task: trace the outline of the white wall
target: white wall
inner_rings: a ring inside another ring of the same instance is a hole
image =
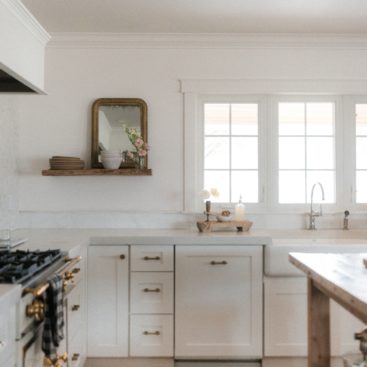
[[[143,212],[180,213],[183,208],[183,96],[180,92],[180,79],[214,79],[279,78],[309,79],[326,78],[367,78],[367,49],[313,48],[221,49],[217,48],[147,48],[92,47],[78,48],[48,48],[46,56],[46,82],[47,96],[22,96],[18,98],[19,116],[19,155],[20,209],[25,219],[21,223],[25,226],[37,212],[38,218],[43,218],[42,213],[63,213],[65,219],[69,212],[85,213],[90,210],[96,213],[117,212]],[[41,170],[48,167],[48,158],[53,155],[64,155],[79,156],[89,161],[91,133],[91,106],[94,100],[103,97],[140,97],[148,103],[148,140],[152,148],[149,154],[149,165],[153,170],[153,177],[41,177]],[[304,219],[297,218],[294,226],[304,226]],[[58,217],[60,222],[55,221],[55,225],[63,226],[66,222]],[[122,227],[127,223],[113,224]],[[77,219],[73,225],[79,226]]]

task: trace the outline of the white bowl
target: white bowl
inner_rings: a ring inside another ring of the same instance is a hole
[[[102,157],[102,163],[104,167],[104,168],[109,169],[117,169],[119,168],[122,161],[122,157],[116,158],[106,158]]]

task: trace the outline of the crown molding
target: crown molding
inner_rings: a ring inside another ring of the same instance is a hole
[[[231,95],[238,94],[256,94],[260,95],[265,94],[289,95],[294,94],[298,95],[303,94],[308,95],[312,94],[317,95],[338,95],[342,94],[349,95],[365,95],[367,88],[367,79],[363,78],[340,78],[338,79],[324,78],[311,79],[307,78],[302,79],[284,78],[269,78],[265,79],[261,78],[231,79],[187,79],[183,78],[179,80],[181,85],[180,92],[186,94],[198,94],[202,95],[223,94]]]
[[[158,48],[179,49],[184,48],[191,49],[255,49],[268,48],[272,49],[291,48],[306,49],[310,48],[333,49],[367,49],[367,34],[336,34],[332,35],[318,34],[229,34],[215,33],[211,34],[175,33],[72,33],[58,32],[52,34],[52,39],[48,46],[51,48],[128,48],[126,49],[138,48],[153,49]]]
[[[42,26],[23,4],[20,0],[0,0],[27,29],[44,45],[48,43],[51,38],[50,34],[45,30]]]

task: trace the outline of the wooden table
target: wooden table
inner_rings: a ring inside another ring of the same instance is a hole
[[[333,254],[291,253],[288,260],[308,276],[308,367],[330,367],[330,298],[335,301],[362,321],[367,324],[367,270],[363,264],[363,259],[367,258],[367,254]]]

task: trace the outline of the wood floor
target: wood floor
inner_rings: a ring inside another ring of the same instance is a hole
[[[88,359],[84,367],[261,367],[260,363],[240,362],[203,362],[175,361],[171,359],[138,358],[120,359],[113,358],[109,359],[103,358],[95,358],[91,359]]]

